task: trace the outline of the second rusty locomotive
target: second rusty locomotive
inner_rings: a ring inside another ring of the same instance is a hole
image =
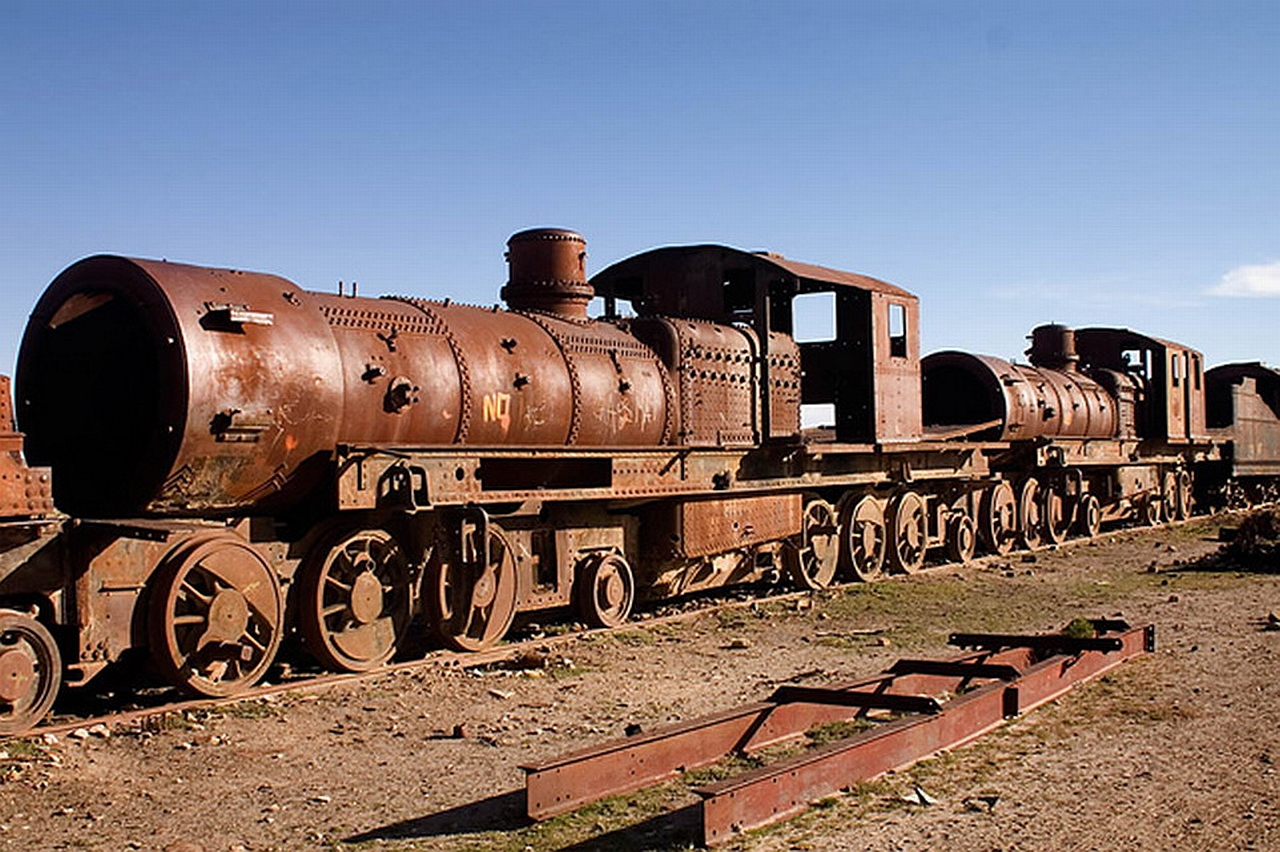
[[[511,237],[504,310],[394,296],[376,299],[309,292],[278,276],[105,256],[80,261],[56,278],[31,315],[18,366],[16,404],[23,437],[8,423],[0,498],[0,731],[20,730],[42,717],[63,683],[84,684],[109,665],[144,655],[174,684],[201,695],[237,694],[264,676],[285,636],[298,632],[312,656],[331,669],[357,671],[381,666],[422,631],[465,651],[500,641],[518,612],[573,605],[585,621],[606,626],[623,623],[639,596],[663,597],[780,574],[807,588],[919,569],[935,547],[957,560],[1095,531],[1104,519],[1186,517],[1195,473],[1220,455],[1234,427],[1206,430],[1201,356],[1196,350],[1122,329],[1037,328],[1029,366],[953,351],[920,359],[916,297],[874,278],[715,245],[661,248],[624,260],[587,279],[584,240],[571,231],[538,228]],[[1217,467],[1223,482],[1248,471]],[[601,317],[587,316],[593,297],[604,304]]]

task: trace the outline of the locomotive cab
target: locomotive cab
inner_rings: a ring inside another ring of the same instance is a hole
[[[1075,331],[1076,344],[1083,364],[1090,373],[1112,371],[1131,377],[1143,391],[1138,403],[1137,417],[1138,433],[1144,439],[1164,444],[1202,443],[1208,440],[1203,387],[1203,355],[1198,351],[1174,342],[1141,334],[1127,329],[1103,328],[1088,328]]]
[[[917,441],[921,437],[918,299],[907,291],[873,278],[793,261],[772,253],[748,252],[720,245],[659,248],[614,264],[592,278],[596,294],[604,299],[606,314],[616,315],[618,301],[627,301],[641,320],[653,317],[689,318],[750,329],[760,343],[760,384],[772,391],[761,395],[762,421],[770,425],[764,438],[793,439],[802,413],[807,426],[827,427],[806,431],[809,438],[864,444]],[[791,363],[792,355],[779,347],[798,350],[799,374]],[[795,395],[803,411],[795,410]]]

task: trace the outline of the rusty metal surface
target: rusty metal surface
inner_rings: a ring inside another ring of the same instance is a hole
[[[827,292],[835,294],[835,339],[799,345],[805,378],[803,400],[807,404],[833,404],[836,410],[836,441],[865,443],[913,441],[921,437],[919,388],[918,299],[908,291],[873,278],[788,260],[778,255],[709,245],[656,249],[619,262],[593,276],[592,283],[608,305],[619,301],[628,302],[641,317],[665,316],[695,318],[717,323],[750,322],[759,339],[765,331],[791,333],[794,327],[792,301],[797,295]],[[890,310],[902,310],[903,328],[891,328]]]
[[[640,318],[629,323],[633,333],[656,351],[673,378],[679,403],[679,413],[676,443],[691,446],[749,446],[760,442],[761,414],[758,371],[759,340],[753,331],[700,320],[656,318]],[[792,363],[787,366],[793,376],[799,363]]]
[[[918,703],[924,713],[877,724],[873,729],[699,790],[703,844],[715,845],[746,829],[780,820],[848,785],[910,764],[930,754],[968,742],[1011,717],[1055,698],[1071,687],[1154,647],[1154,630],[1107,623],[1100,626],[1118,640],[1118,651],[1085,650],[1038,659],[1033,649],[1024,646],[965,655],[941,665],[909,661],[881,677],[833,689],[780,691],[772,701],[751,704],[657,731],[587,749],[553,760],[525,766],[528,816],[542,820],[609,795],[633,791],[679,773],[710,764],[732,752],[749,753],[798,736],[815,724],[853,717],[864,705],[883,706],[897,701]],[[938,711],[920,702],[921,696],[951,694]]]
[[[1139,407],[1140,435],[1146,439],[1177,444],[1206,442],[1208,435],[1205,416],[1203,356],[1199,351],[1175,342],[1153,337],[1124,328],[1084,328],[1075,331],[1076,346],[1084,370],[1113,370],[1134,376],[1144,391]]]
[[[1108,438],[1118,435],[1117,407],[1110,393],[1087,375],[1068,369],[1056,369],[1014,364],[999,358],[954,351],[929,354],[923,361],[923,403],[926,425],[978,424],[998,419],[999,425],[981,436],[994,440],[1029,440],[1041,437]]]
[[[1225,442],[1232,476],[1273,476],[1280,473],[1280,372],[1258,362],[1221,365],[1205,372],[1207,418],[1211,429]]]
[[[587,305],[595,293],[585,274],[586,243],[580,234],[565,229],[541,228],[521,232],[509,237],[507,258],[510,266],[509,281],[500,294],[514,311],[540,311],[572,320],[586,321]]]
[[[343,378],[326,322],[296,286],[280,277],[102,256],[83,260],[59,275],[37,304],[22,342],[17,379],[19,409],[31,459],[54,467],[56,500],[67,512],[93,517],[125,515],[144,511],[195,513],[254,505],[291,486],[304,486],[303,465],[336,442]]]
[[[697,245],[654,249],[617,262],[592,276],[591,280],[597,296],[629,301],[641,316],[656,315],[686,316],[725,322],[734,310],[732,301],[726,302],[726,283],[745,277],[759,282],[788,281],[811,281],[834,287],[881,293],[895,298],[915,300],[914,296],[904,289],[871,277],[790,260],[780,255],[766,252],[750,252],[719,245]]]
[[[656,558],[707,556],[789,537],[800,530],[802,501],[801,494],[768,494],[764,495],[668,502],[657,506],[645,513],[641,542],[642,551]]]
[[[74,513],[104,518],[135,514],[216,515],[252,509],[267,511],[297,502],[318,483],[337,444],[660,445],[672,437],[674,399],[669,378],[653,352],[614,323],[587,321],[568,308],[590,289],[581,276],[556,298],[560,313],[502,311],[409,299],[370,299],[309,293],[276,276],[113,257],[95,257],[74,265],[56,279],[32,314],[19,364],[19,389],[33,457],[55,468],[58,500]],[[533,263],[526,275],[561,273],[555,262],[525,257],[527,247],[579,245],[567,239],[513,242],[513,258]],[[541,280],[514,280],[519,303],[529,308],[544,302],[518,296],[526,285],[545,295]],[[68,380],[82,390],[66,393]]]
[[[9,377],[0,375],[0,518],[44,518],[54,514],[51,474],[49,468],[32,468],[27,465],[23,456],[24,443],[22,434],[17,431],[14,421]]]

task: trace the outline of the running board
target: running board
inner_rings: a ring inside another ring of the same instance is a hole
[[[732,754],[750,754],[769,746],[799,739],[816,725],[862,719],[872,728],[727,780],[698,788],[702,845],[725,843],[739,832],[782,820],[807,808],[812,802],[892,770],[904,768],[937,752],[962,745],[1131,658],[1154,650],[1155,632],[1152,625],[1135,628],[1114,620],[1097,620],[1095,638],[977,634],[954,634],[951,643],[984,650],[945,661],[901,660],[879,677],[838,687],[781,687],[766,701],[753,703],[523,767],[526,774],[526,807],[529,818],[543,820],[609,796],[628,793],[714,763]]]

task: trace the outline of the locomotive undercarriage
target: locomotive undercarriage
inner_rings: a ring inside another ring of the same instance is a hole
[[[578,453],[347,448],[338,464],[338,512],[319,522],[257,516],[226,522],[179,520],[41,521],[6,528],[7,549],[0,558],[0,733],[25,730],[44,716],[61,686],[83,686],[110,665],[146,653],[158,674],[187,693],[219,697],[244,691],[269,671],[283,642],[295,634],[312,657],[328,670],[363,671],[381,666],[406,649],[439,644],[476,651],[500,642],[518,613],[572,607],[580,620],[602,628],[623,624],[639,599],[670,597],[728,585],[785,578],[806,589],[921,570],[933,551],[962,563],[979,551],[997,554],[1096,533],[1102,522],[1131,519],[1151,524],[1190,515],[1196,448],[1160,454],[1127,441],[1051,442],[1016,451],[1007,444],[838,445],[794,443],[741,451],[675,449]],[[518,475],[523,460],[532,476]]]

